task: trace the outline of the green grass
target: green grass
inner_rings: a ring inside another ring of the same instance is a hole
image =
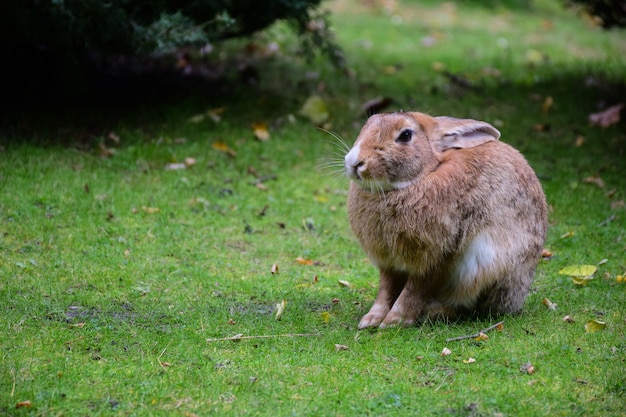
[[[345,1],[331,3],[338,39],[346,51],[354,77],[347,78],[321,61],[310,67],[294,58],[285,30],[277,26],[258,41],[277,40],[285,51],[280,57],[254,62],[263,78],[257,87],[232,83],[224,95],[179,93],[137,105],[118,103],[83,109],[51,108],[23,112],[0,139],[0,415],[252,415],[621,416],[626,394],[626,284],[615,279],[626,270],[626,210],[618,203],[626,199],[624,122],[606,129],[589,126],[587,115],[623,99],[626,52],[623,31],[603,32],[547,0],[528,8],[500,6],[494,11],[471,2],[453,6],[436,3],[399,2],[395,14]],[[332,116],[329,127],[351,143],[365,118],[358,106],[379,94],[393,98],[393,108],[481,119],[497,125],[506,141],[521,149],[540,176],[551,208],[547,247],[554,257],[542,261],[522,316],[504,317],[504,330],[489,332],[490,340],[445,342],[447,338],[475,333],[494,321],[435,322],[405,329],[358,331],[356,325],[375,297],[377,277],[349,230],[345,208],[347,180],[336,178],[324,163],[339,157],[332,138],[298,117],[288,120],[320,85]],[[570,264],[600,264],[594,280],[583,288],[557,272]],[[222,122],[189,123],[190,116],[224,106]],[[253,138],[251,124],[260,121],[270,124],[271,140],[262,143]],[[470,80],[474,88],[466,89],[450,83],[441,68]],[[187,170],[165,171],[166,164],[194,157],[197,163]],[[605,330],[587,334],[583,325],[592,318],[607,322]],[[236,335],[275,337],[232,341],[206,341]],[[116,150],[111,158],[99,157],[99,141]],[[237,152],[234,158],[213,148],[221,141]],[[275,320],[276,303],[287,300],[282,320]],[[259,189],[251,172],[271,178]],[[597,174],[604,180],[604,188],[584,181]],[[117,146],[104,138],[112,130],[122,139]],[[531,375],[519,371],[529,361],[537,370]],[[559,305],[553,312],[541,302],[546,297]],[[548,95],[555,102],[546,113],[541,108]],[[437,39],[432,48],[421,45],[427,35]],[[321,75],[316,81],[304,75],[312,69]],[[315,265],[299,265],[297,257],[313,260]],[[15,408],[22,401],[31,401],[31,407]],[[573,316],[574,324],[561,321],[564,315]],[[320,334],[307,337],[287,337],[294,334]],[[497,77],[483,68],[498,68]],[[453,354],[439,355],[446,345]]]

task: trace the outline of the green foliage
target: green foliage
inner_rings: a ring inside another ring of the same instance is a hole
[[[323,50],[333,43],[328,31],[311,33],[308,25],[312,20],[324,19],[315,12],[321,0],[200,0],[185,2],[170,0],[149,1],[145,0],[27,0],[17,2],[5,2],[0,8],[0,24],[2,31],[0,38],[0,52],[5,60],[24,62],[47,59],[47,66],[81,63],[90,58],[116,56],[122,54],[139,55],[167,53],[184,46],[195,46],[230,38],[247,36],[264,29],[280,19],[292,22],[297,34],[305,39],[305,44]],[[307,40],[315,36],[315,43]]]

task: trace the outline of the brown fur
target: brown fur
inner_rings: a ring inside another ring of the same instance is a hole
[[[523,156],[512,147],[497,140],[500,132],[484,122],[447,118],[436,118],[420,113],[375,114],[364,125],[351,152],[346,157],[346,171],[353,180],[350,185],[348,208],[351,227],[366,253],[380,272],[379,292],[372,308],[359,323],[360,328],[412,323],[423,317],[443,316],[453,318],[466,313],[512,313],[520,310],[529,290],[544,243],[547,224],[546,203],[540,183]],[[407,129],[413,133],[409,143],[396,140]]]

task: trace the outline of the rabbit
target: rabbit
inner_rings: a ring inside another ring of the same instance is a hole
[[[523,156],[511,146],[499,141],[500,132],[486,122],[448,117],[434,117],[418,112],[398,112],[372,115],[364,124],[353,146],[345,156],[345,171],[350,180],[347,207],[351,229],[380,275],[378,294],[371,309],[360,321],[358,328],[410,325],[428,318],[458,319],[463,317],[497,315],[520,312],[529,290],[544,246],[547,225],[547,209],[545,196],[538,178]]]

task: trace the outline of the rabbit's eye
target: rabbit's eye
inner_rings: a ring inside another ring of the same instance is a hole
[[[407,143],[411,141],[413,134],[412,130],[406,129],[401,132],[399,136],[397,137],[396,142],[401,143]]]

